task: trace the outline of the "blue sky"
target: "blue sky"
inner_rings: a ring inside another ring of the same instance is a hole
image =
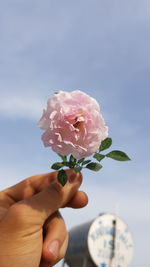
[[[40,117],[48,97],[53,95],[55,91],[63,90],[68,91],[79,89],[95,97],[100,104],[103,115],[109,127],[109,134],[113,139],[113,147],[126,151],[133,160],[126,163],[119,163],[108,159],[104,161],[104,168],[98,173],[84,172],[84,180],[82,188],[89,194],[89,205],[81,211],[67,210],[62,211],[66,220],[68,228],[96,217],[101,212],[114,212],[116,203],[119,204],[120,215],[127,223],[134,236],[135,253],[132,267],[149,267],[148,238],[150,234],[150,214],[149,210],[150,200],[149,160],[150,134],[149,116],[150,112],[149,100],[150,96],[150,2],[146,0],[91,0],[70,1],[72,0],[56,1],[46,0],[42,1],[36,0],[1,0],[0,5],[0,117],[1,132],[0,145],[1,149],[0,158],[1,165],[0,170],[0,184],[2,189],[36,173],[48,172],[52,162],[57,158],[51,150],[44,148],[40,139],[41,130],[37,128],[37,122]]]

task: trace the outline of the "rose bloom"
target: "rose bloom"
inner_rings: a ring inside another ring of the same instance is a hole
[[[39,127],[44,130],[42,137],[42,141],[47,148],[48,146],[52,147],[53,151],[62,155],[67,155],[72,154],[76,159],[80,159],[91,155],[98,150],[102,140],[104,140],[108,135],[108,128],[105,124],[104,120],[100,111],[99,105],[96,100],[80,90],[75,90],[77,91],[67,92],[61,91],[50,98],[48,100],[46,109],[44,109],[43,114],[39,122]]]

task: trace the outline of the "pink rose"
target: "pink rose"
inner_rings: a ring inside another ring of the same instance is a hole
[[[52,97],[48,99],[47,108],[43,112],[43,114],[39,122],[39,127],[45,131],[42,136],[44,146],[50,146],[57,153],[63,155],[67,155],[72,154],[76,159],[80,159],[91,155],[98,150],[101,143],[108,135],[108,128],[105,124],[104,120],[101,114],[99,105],[96,100],[85,93],[78,90],[71,92],[65,92],[61,91]]]

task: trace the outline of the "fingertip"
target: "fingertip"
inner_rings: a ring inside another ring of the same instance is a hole
[[[80,172],[75,172],[74,169],[65,169],[64,171],[66,172],[67,178],[67,183],[64,185],[61,184],[58,179],[58,171],[52,172],[51,175],[51,184],[56,184],[56,187],[59,187],[59,189],[69,184],[70,185],[77,184],[79,188],[80,184],[81,185],[83,177],[82,178],[82,173]]]
[[[60,256],[60,252],[64,243],[66,238],[68,238],[68,234],[65,223],[60,213],[58,211],[52,215],[46,220],[44,225],[43,228],[43,242],[42,255],[42,259],[47,262],[53,266],[52,264],[56,263],[56,262]]]
[[[67,203],[67,207],[70,207],[76,209],[85,207],[88,203],[88,197],[86,193],[82,191],[78,191],[71,200]]]
[[[68,180],[69,184],[79,183],[77,184],[80,186],[82,182],[82,177],[80,173],[74,173],[68,177]]]
[[[58,257],[60,248],[60,245],[58,240],[54,240],[49,243],[44,244],[43,249],[43,254],[42,252],[44,260],[52,264],[54,262],[55,262]]]

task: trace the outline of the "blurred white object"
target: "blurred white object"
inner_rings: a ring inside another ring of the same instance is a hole
[[[70,230],[69,237],[69,244],[67,252],[64,261],[64,265],[66,264],[70,267],[124,267],[128,267],[131,262],[133,255],[133,240],[130,232],[127,225],[116,215],[104,213],[105,214],[100,214],[97,218],[91,221],[73,228]]]

